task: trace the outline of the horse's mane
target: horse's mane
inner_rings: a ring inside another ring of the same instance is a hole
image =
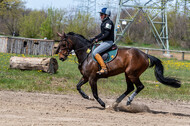
[[[67,35],[69,35],[76,36],[85,40],[85,41],[89,43],[91,42],[82,35],[78,34],[77,34],[73,32],[69,32]]]

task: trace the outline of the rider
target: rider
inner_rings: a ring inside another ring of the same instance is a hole
[[[107,8],[102,8],[100,13],[101,21],[102,21],[101,26],[101,33],[93,38],[92,40],[91,38],[91,42],[96,41],[94,42],[102,41],[99,46],[95,49],[94,48],[93,55],[97,61],[100,65],[101,66],[101,70],[96,73],[101,74],[106,74],[107,72],[107,68],[100,54],[105,51],[109,49],[113,44],[114,40],[114,25],[112,21],[110,19],[111,11]]]

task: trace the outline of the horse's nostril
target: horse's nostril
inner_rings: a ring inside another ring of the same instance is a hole
[[[61,61],[64,61],[64,58],[60,58]]]

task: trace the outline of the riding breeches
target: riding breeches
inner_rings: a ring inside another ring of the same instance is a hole
[[[105,51],[109,49],[113,44],[113,41],[103,41],[105,42],[101,42],[99,46],[93,50],[95,51],[92,52],[93,54],[94,57],[97,53],[100,54]]]

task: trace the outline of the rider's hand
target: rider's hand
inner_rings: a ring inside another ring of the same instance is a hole
[[[98,39],[95,39],[95,43],[99,42],[98,41]]]
[[[89,40],[91,41],[89,42],[94,43],[92,42],[97,43],[98,41],[98,39],[93,38]]]

